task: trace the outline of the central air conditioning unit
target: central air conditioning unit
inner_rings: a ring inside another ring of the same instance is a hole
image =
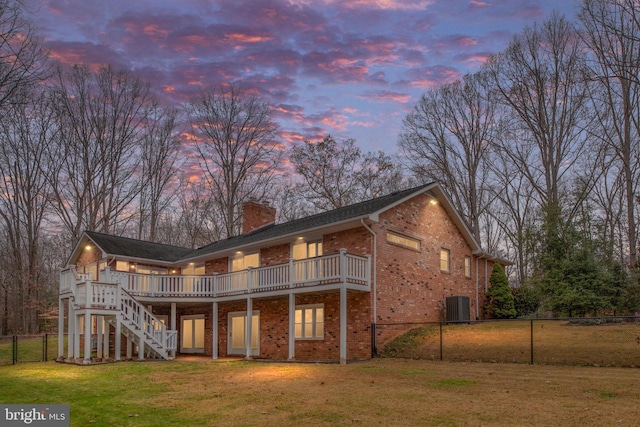
[[[470,323],[470,300],[468,296],[452,296],[446,298],[446,322]]]

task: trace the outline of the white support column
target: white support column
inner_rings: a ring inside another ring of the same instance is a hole
[[[346,285],[343,283],[340,289],[340,364],[346,364],[347,360],[347,292]]]
[[[289,297],[289,347],[288,360],[293,360],[295,357],[295,294],[290,292]]]
[[[176,331],[177,329],[176,308],[176,303],[171,303],[170,322],[170,326],[171,330]],[[175,358],[176,352],[175,348],[174,350],[171,350],[170,355],[173,358]]]
[[[141,338],[139,338],[138,352],[138,356],[139,360],[144,360],[144,355],[145,347],[144,340]]]
[[[115,344],[114,346],[115,356],[115,360],[117,361],[121,360],[121,350],[122,352],[121,345],[121,324],[118,314],[116,317],[116,321],[114,337]]]
[[[73,356],[71,356],[75,359],[79,359],[80,357],[80,316],[76,314],[74,309],[74,335]]]
[[[212,359],[218,359],[218,303],[213,301],[212,306]]]
[[[245,359],[250,360],[252,359],[252,302],[252,298],[248,297],[247,300],[247,309],[246,326],[245,343],[246,351],[245,355]]]
[[[133,344],[130,338],[128,337],[127,336],[126,343],[126,356],[128,359],[132,358],[133,350]]]
[[[103,318],[103,334],[104,332],[103,343],[104,346],[103,351],[103,358],[108,360],[109,356],[110,344],[109,340],[110,336],[110,326],[106,318],[104,316]]]
[[[102,341],[103,337],[103,316],[96,316],[96,340],[97,358],[102,358],[103,356],[103,345]]]
[[[92,317],[89,311],[87,310],[85,315],[84,324],[84,356],[83,354],[84,363],[89,363],[91,358],[91,341],[92,337],[91,318]]]
[[[64,303],[64,299],[59,298],[59,307],[58,330],[58,359],[62,359],[64,355],[64,308],[65,304]]]
[[[74,358],[75,338],[75,314],[71,300],[69,298],[68,309],[68,339],[67,358]]]

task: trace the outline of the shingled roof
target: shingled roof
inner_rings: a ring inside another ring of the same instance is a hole
[[[279,224],[271,224],[246,234],[218,241],[197,249],[193,249],[161,244],[89,231],[85,232],[85,237],[91,240],[107,254],[131,258],[153,260],[165,262],[178,262],[198,258],[212,254],[244,247],[321,228],[350,222],[369,217],[394,206],[408,198],[428,190],[436,190],[439,196],[447,198],[440,191],[437,183],[431,183],[408,189],[397,191],[387,195],[303,218]]]
[[[351,220],[355,220],[367,216],[391,206],[407,197],[419,192],[432,184],[427,184],[421,186],[399,191],[373,199],[310,216],[280,224],[274,224],[263,227],[250,233],[215,242],[189,253],[185,258],[194,258],[205,255],[257,243],[261,241],[273,239]]]
[[[84,233],[98,246],[107,254],[135,258],[172,262],[177,261],[189,253],[193,251],[193,249],[161,244],[157,243],[116,236],[90,231]]]

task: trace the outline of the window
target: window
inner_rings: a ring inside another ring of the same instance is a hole
[[[129,263],[125,261],[116,261],[116,270],[121,271],[129,271]]]
[[[387,241],[404,247],[420,251],[420,241],[416,239],[405,236],[395,233],[391,232],[387,232]]]
[[[319,305],[313,305],[297,306],[295,310],[295,339],[323,339],[324,333],[324,308],[323,303]]]
[[[292,251],[292,256],[294,260],[299,260],[321,256],[323,255],[323,246],[322,241],[315,241],[313,242],[308,242],[294,243]]]
[[[465,256],[464,267],[465,277],[470,278],[471,276],[471,257],[469,256]]]
[[[204,275],[205,273],[205,264],[203,263],[190,263],[190,264],[182,269],[182,275]]]
[[[440,252],[440,270],[443,272],[449,272],[450,270],[450,250],[442,248]]]
[[[147,266],[138,265],[137,270],[137,272],[141,274],[164,275],[168,274],[168,270],[165,268],[163,268]]]
[[[248,269],[249,268],[256,268],[260,266],[259,253],[254,253],[250,254],[239,254],[231,260],[231,271],[234,272]]]

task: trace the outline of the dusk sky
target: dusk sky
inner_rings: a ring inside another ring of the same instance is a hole
[[[339,140],[353,137],[364,151],[379,150],[394,153],[403,119],[428,88],[457,79],[466,72],[475,72],[488,56],[505,48],[512,36],[528,25],[545,20],[555,8],[573,21],[578,3],[574,0],[247,0],[222,1],[186,0],[28,0],[34,12],[33,19],[54,59],[67,63],[106,64],[135,71],[163,95],[163,102],[168,105],[186,102],[198,89],[223,82],[233,81],[256,92],[273,107],[273,116],[282,128],[282,141],[318,140],[329,133]]]

